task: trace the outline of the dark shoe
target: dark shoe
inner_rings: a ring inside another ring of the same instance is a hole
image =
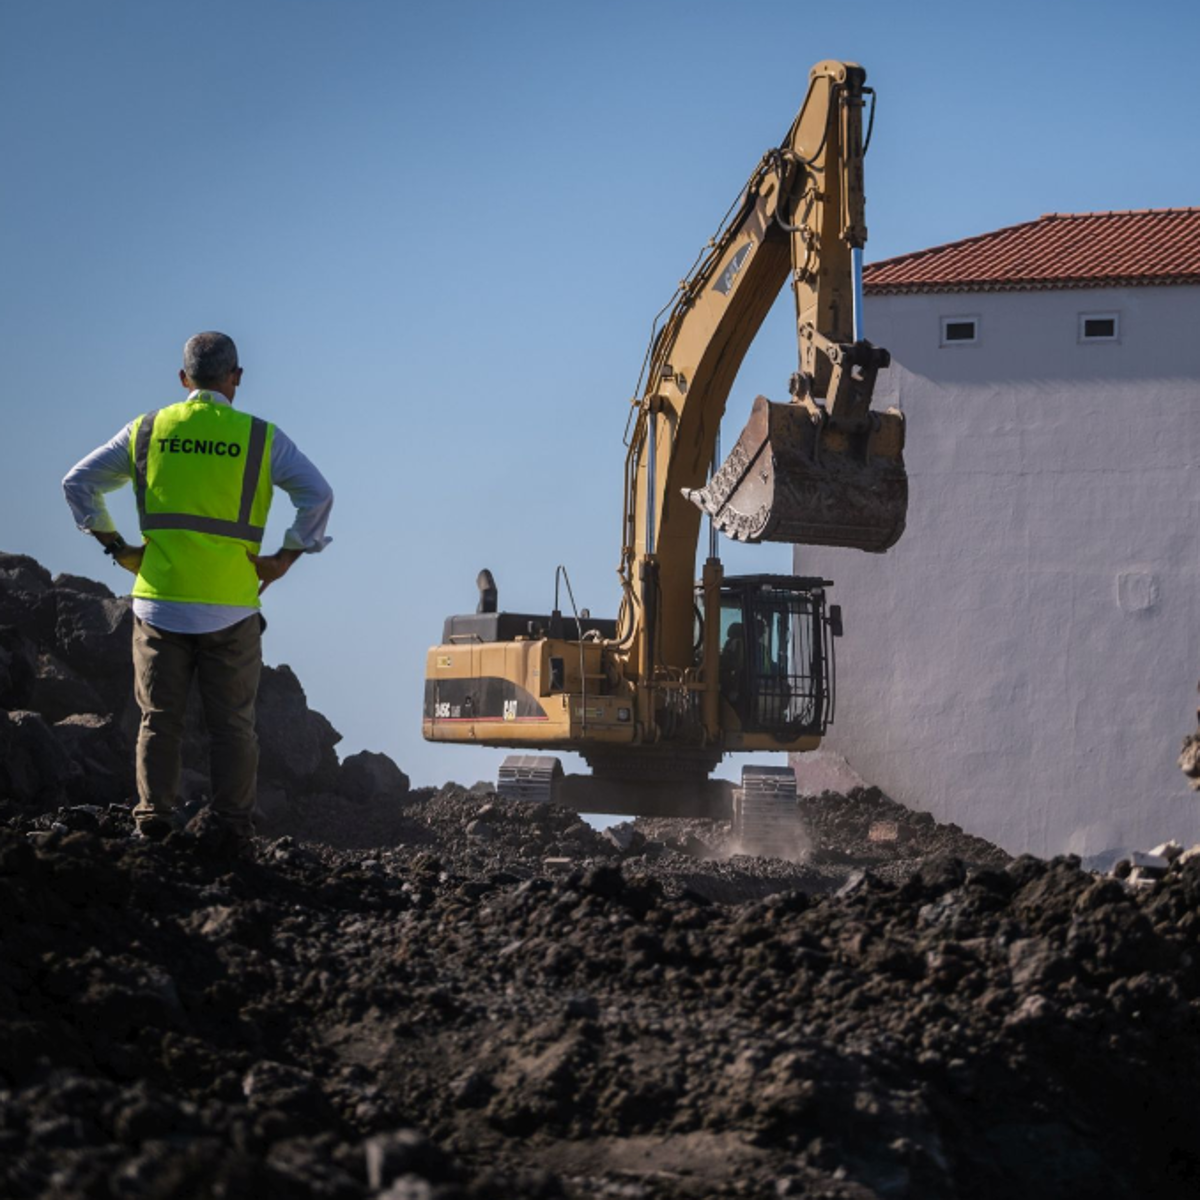
[[[179,827],[178,823],[171,817],[166,815],[156,815],[138,820],[136,833],[134,835],[135,839],[160,842],[170,833],[177,831]]]
[[[197,849],[209,857],[234,857],[253,852],[252,826],[243,820],[231,821],[209,808],[205,808],[187,823],[186,832],[196,839]]]

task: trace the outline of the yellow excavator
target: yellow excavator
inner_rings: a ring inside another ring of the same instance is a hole
[[[499,612],[494,577],[481,571],[477,612],[446,619],[442,640],[427,656],[423,733],[427,740],[500,746],[517,751],[500,768],[501,795],[554,800],[584,812],[733,817],[738,833],[763,847],[791,834],[797,808],[795,776],[789,767],[745,767],[740,787],[709,777],[726,752],[789,752],[815,750],[833,714],[833,638],[841,633],[840,608],[827,603],[828,580],[776,575],[725,577],[717,551],[717,531],[740,541],[836,545],[883,553],[903,534],[907,505],[903,415],[871,408],[874,383],[890,355],[860,337],[862,247],[865,243],[863,163],[874,115],[874,94],[858,64],[824,60],[812,69],[806,98],[781,145],[767,152],[655,327],[627,424],[619,609],[616,620],[595,619],[585,610],[560,611],[558,573],[549,614]],[[779,292],[789,279],[794,293],[799,358],[787,404],[756,398],[749,421],[724,463],[717,467],[720,422],[738,367]],[[592,774],[564,775],[558,758],[529,750],[578,751]],[[698,539],[704,514],[709,516],[709,554],[696,581]]]

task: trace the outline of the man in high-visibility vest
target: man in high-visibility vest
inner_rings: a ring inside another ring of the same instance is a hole
[[[141,836],[158,840],[175,827],[185,709],[192,678],[196,677],[211,743],[212,809],[240,841],[248,841],[253,831],[258,755],[254,710],[261,669],[261,592],[285,574],[300,555],[320,551],[331,541],[324,532],[333,501],[332,490],[316,468],[277,426],[232,408],[243,373],[233,341],[222,333],[205,332],[188,339],[180,377],[187,399],[144,414],[72,468],[62,483],[78,527],[97,539],[116,563],[135,574],[133,652],[135,691],[141,714],[136,760],[138,802],[133,812]],[[103,496],[131,481],[134,486],[142,543],[126,544],[109,516]],[[286,490],[296,509],[295,520],[276,554],[259,553],[275,485]]]

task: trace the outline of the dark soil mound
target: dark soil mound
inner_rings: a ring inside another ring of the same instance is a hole
[[[934,859],[900,886],[855,871],[835,896],[787,890],[741,905],[716,904],[659,869],[672,852],[628,855],[560,809],[494,803],[454,790],[408,806],[413,840],[367,853],[261,840],[254,859],[233,859],[204,815],[160,845],[129,842],[124,811],[63,810],[0,832],[0,1194],[18,1196],[376,1195],[396,1176],[413,1176],[394,1196],[652,1196],[783,1195],[952,1197],[1191,1196],[1200,1177],[1200,1044],[1194,1026],[1200,991],[1200,859],[1176,865],[1154,887],[1131,890],[1065,859],[969,870],[957,859]],[[580,865],[563,864],[561,850],[586,852]]]
[[[263,784],[271,821],[290,831],[239,854],[196,799],[188,828],[158,844],[132,841],[129,809],[111,783],[129,747],[117,741],[120,656],[108,674],[68,663],[57,623],[64,612],[91,614],[77,626],[121,637],[119,602],[11,559],[0,562],[31,598],[36,620],[0,586],[0,679],[27,705],[47,654],[79,673],[101,702],[94,714],[12,707],[0,713],[6,801],[0,798],[0,1196],[9,1197],[295,1198],[774,1197],[1061,1200],[1065,1197],[1194,1197],[1200,1183],[1200,856],[1176,854],[1148,874],[1124,863],[1125,882],[1084,871],[1076,859],[1019,859],[867,789],[806,802],[812,852],[801,863],[736,855],[722,822],[642,822],[601,833],[561,808],[499,802],[484,789],[408,792],[382,755],[330,766],[328,722],[313,720]],[[295,720],[304,693],[282,680]]]
[[[98,582],[67,574],[54,577],[30,557],[0,553],[0,800],[37,813],[60,803],[123,803],[134,794],[133,745],[139,721],[132,689],[130,602]],[[387,756],[363,751],[339,763],[335,747],[342,737],[322,714],[309,708],[302,685],[288,666],[264,667],[258,703],[260,826],[267,833],[302,832],[313,813],[318,837],[344,808],[351,814],[344,824],[363,825],[358,809],[378,801],[385,810],[408,792],[409,780]],[[186,727],[182,789],[185,799],[200,800],[209,796],[208,743],[194,690]],[[375,834],[383,834],[387,813],[374,815]]]

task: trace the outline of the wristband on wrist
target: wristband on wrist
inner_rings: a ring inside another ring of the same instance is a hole
[[[113,541],[104,546],[104,553],[113,558],[115,563],[117,554],[128,548],[127,544],[122,537],[118,534]]]

